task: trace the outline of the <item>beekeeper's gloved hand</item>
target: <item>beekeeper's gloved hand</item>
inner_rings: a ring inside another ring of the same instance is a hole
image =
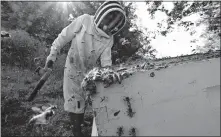
[[[51,60],[47,60],[45,65],[44,68],[46,71],[48,68],[52,69],[52,67],[54,63],[55,62]]]
[[[44,68],[46,71],[48,68],[52,68],[52,66],[56,60],[57,56],[57,49],[52,46],[51,49],[50,53],[46,60],[46,62]]]

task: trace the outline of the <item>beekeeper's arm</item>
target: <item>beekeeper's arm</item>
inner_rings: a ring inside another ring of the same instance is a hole
[[[113,40],[112,40],[109,45],[104,51],[101,55],[100,59],[101,63],[101,67],[111,67],[112,65],[111,50],[111,49],[113,45]]]
[[[55,62],[57,57],[58,53],[60,53],[60,51],[64,46],[66,44],[72,40],[75,36],[77,32],[81,29],[83,20],[85,16],[86,15],[82,15],[82,16],[77,17],[73,22],[63,29],[56,39],[54,41],[52,44],[49,56],[47,57],[47,61],[46,61],[47,63],[50,59],[51,60],[54,62]]]

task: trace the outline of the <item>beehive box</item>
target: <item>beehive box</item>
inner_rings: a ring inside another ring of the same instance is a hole
[[[95,115],[95,119],[98,133],[99,136],[131,136],[136,134],[136,136],[163,136],[182,135],[186,136],[191,135],[220,135],[220,58],[215,58],[215,59],[196,61],[169,67],[169,68],[156,71],[137,72],[137,73],[126,79],[120,84],[115,84],[105,89],[102,84],[97,83],[97,93],[92,97],[93,101],[93,107]],[[123,99],[129,96],[132,110],[134,114],[131,118],[128,113],[128,103]],[[151,72],[155,73],[155,77],[150,77]],[[130,129],[134,128],[135,133]]]

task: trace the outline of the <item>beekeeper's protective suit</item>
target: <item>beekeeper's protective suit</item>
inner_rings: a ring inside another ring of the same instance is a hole
[[[106,1],[99,7],[95,15],[93,16],[86,14],[82,15],[75,19],[72,23],[62,30],[62,31],[55,40],[52,45],[51,49],[50,54],[47,58],[47,62],[50,60],[55,61],[58,54],[63,46],[70,41],[72,41],[67,57],[64,71],[64,75],[63,92],[65,102],[64,107],[65,111],[70,112],[71,120],[75,122],[74,124],[75,130],[74,128],[75,135],[79,135],[81,133],[77,133],[80,127],[76,126],[82,122],[83,116],[85,104],[85,96],[80,86],[85,74],[94,67],[98,66],[99,59],[101,67],[112,66],[111,55],[111,49],[113,45],[113,35],[120,31],[124,26],[126,22],[126,16],[124,11],[120,4],[116,1]]]

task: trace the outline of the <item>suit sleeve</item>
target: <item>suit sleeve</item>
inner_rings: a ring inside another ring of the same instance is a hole
[[[60,51],[64,46],[66,44],[72,40],[75,36],[78,31],[80,31],[82,26],[83,20],[85,17],[85,15],[82,15],[77,18],[70,24],[66,27],[65,27],[54,41],[52,44],[49,56],[48,55],[47,60],[50,60],[55,61],[58,53],[60,53]]]
[[[112,65],[111,50],[111,49],[113,45],[113,41],[112,39],[109,45],[104,51],[101,55],[101,59],[100,57],[101,63],[101,67],[107,67]]]

